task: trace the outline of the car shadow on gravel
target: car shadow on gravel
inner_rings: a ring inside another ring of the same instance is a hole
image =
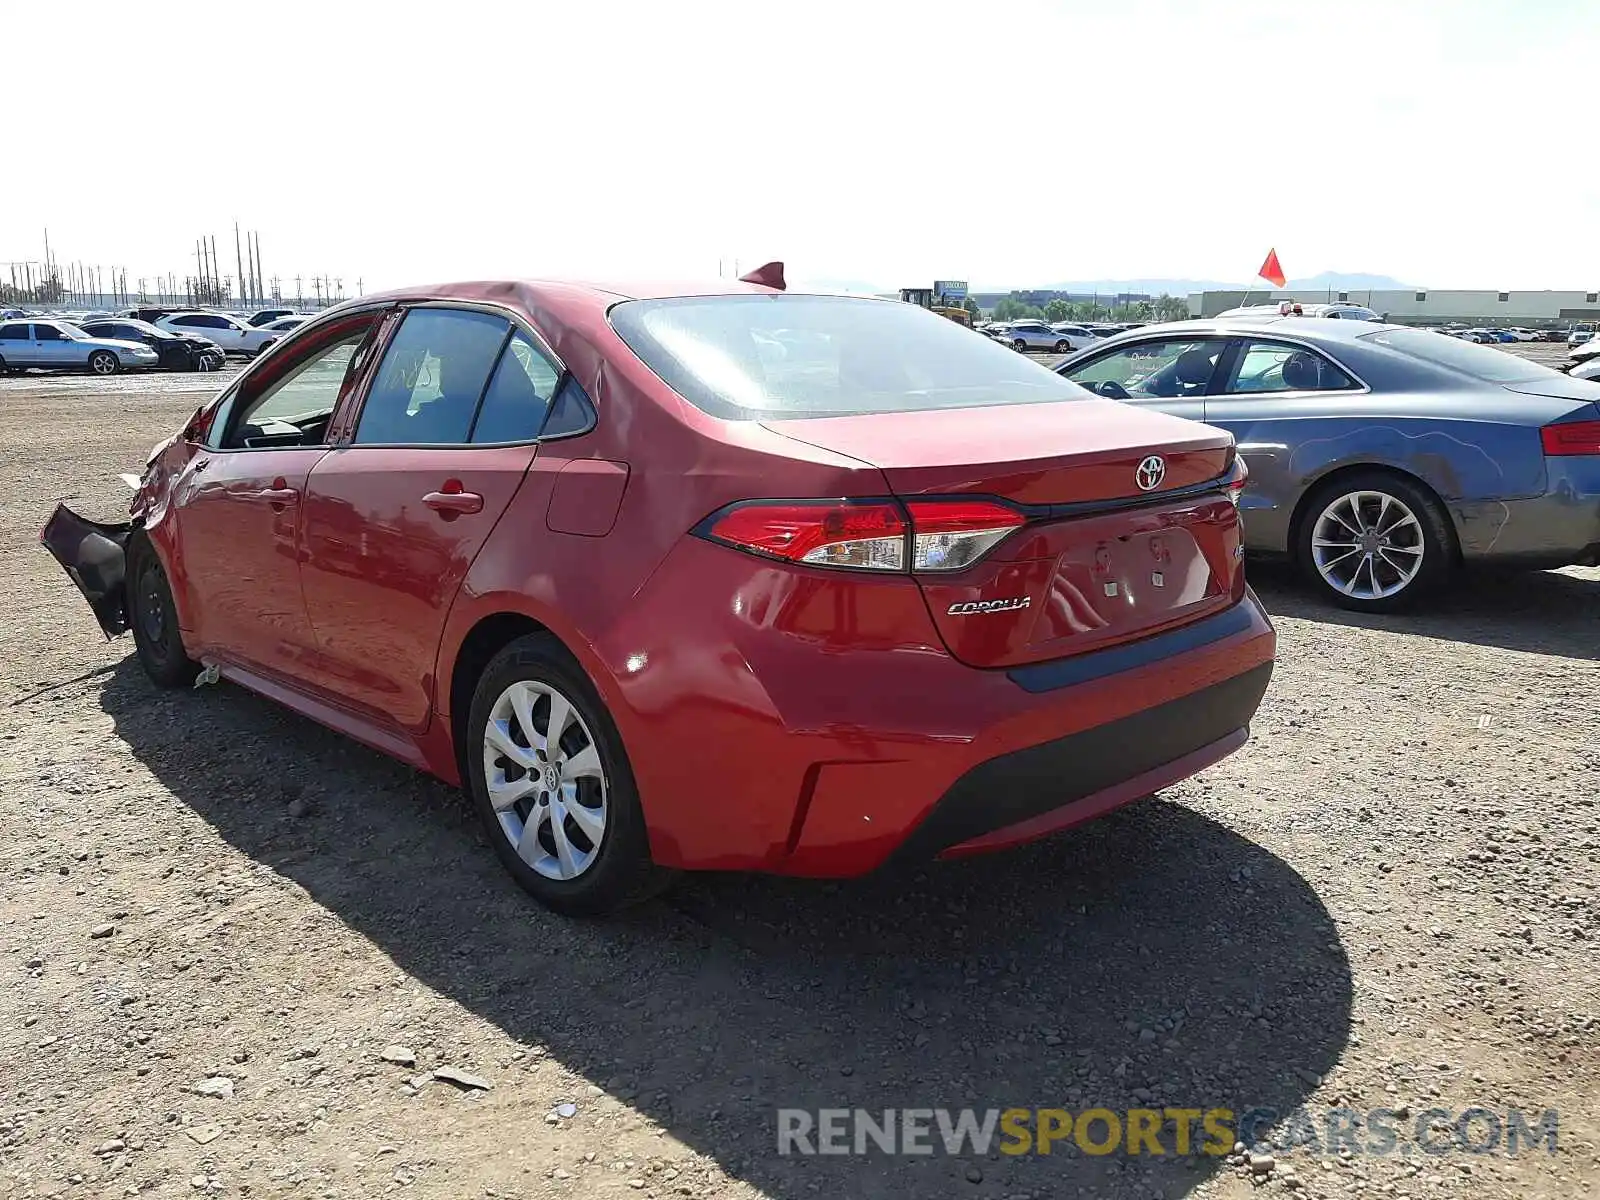
[[[1552,571],[1517,573],[1464,573],[1446,591],[1414,612],[1384,615],[1360,614],[1341,609],[1314,596],[1286,565],[1277,563],[1250,564],[1250,581],[1270,613],[1332,624],[1389,631],[1477,645],[1590,660],[1600,660],[1600,581]]]
[[[610,921],[574,922],[545,915],[505,877],[460,794],[229,685],[183,693],[155,692],[130,656],[108,678],[100,698],[118,733],[164,785],[237,848],[292,881],[416,979],[635,1107],[732,1176],[775,1196],[1180,1196],[1222,1167],[1215,1157],[1179,1154],[1171,1127],[1159,1137],[1165,1157],[1087,1156],[1058,1141],[1050,1155],[778,1155],[778,1108],[1086,1108],[1292,1109],[1337,1061],[1350,1033],[1351,969],[1328,913],[1304,878],[1258,845],[1186,807],[1153,799],[1021,851],[837,883],[716,875],[688,877],[662,899]],[[309,816],[289,816],[292,801],[309,805]]]

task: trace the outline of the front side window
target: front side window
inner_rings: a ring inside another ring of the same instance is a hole
[[[35,340],[45,341],[54,340],[66,340],[61,331],[54,326],[43,324],[35,324],[34,329]]]
[[[625,301],[611,308],[610,321],[621,338],[658,377],[697,408],[722,419],[784,419],[1082,400],[1082,390],[1002,344],[911,304],[855,297],[784,295],[730,295]]]
[[[1141,342],[1095,358],[1066,372],[1067,377],[1087,389],[1115,399],[1144,398],[1179,398],[1204,395],[1226,343],[1219,339],[1177,339],[1168,341]]]
[[[467,444],[477,408],[510,327],[501,317],[472,311],[437,308],[417,308],[408,312],[386,351],[360,415],[353,439],[355,444],[456,445]]]
[[[315,351],[255,394],[244,393],[235,426],[228,434],[224,448],[263,447],[282,445],[320,445],[354,358],[369,330],[362,327]]]
[[[1318,354],[1305,348],[1276,342],[1252,341],[1244,343],[1230,378],[1222,390],[1229,394],[1243,394],[1300,391],[1348,390],[1356,385],[1343,370]]]
[[[520,330],[506,346],[483,398],[476,420],[471,429],[470,441],[477,444],[530,441],[539,435],[546,413],[559,381],[559,371]]]

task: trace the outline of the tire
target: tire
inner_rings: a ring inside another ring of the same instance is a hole
[[[96,375],[105,376],[115,375],[119,370],[121,365],[115,353],[105,350],[97,350],[89,356],[88,365],[90,372]]]
[[[1054,347],[1054,353],[1059,354],[1068,353],[1072,348],[1069,342],[1065,340],[1059,340]]]
[[[1025,353],[1028,347],[1026,341],[1019,338],[1012,341],[1012,348],[1019,353]]]
[[[0,356],[0,378],[10,374],[11,370],[4,360],[3,356]]]
[[[262,344],[256,352],[256,357],[266,353],[275,343],[276,339],[272,339]]]
[[[1402,611],[1412,607],[1438,589],[1454,573],[1457,546],[1449,519],[1434,495],[1417,482],[1395,472],[1375,469],[1349,474],[1320,487],[1308,497],[1296,529],[1295,557],[1302,573],[1323,598],[1352,611],[1375,613]]]
[[[529,634],[510,643],[489,662],[475,688],[464,745],[469,792],[494,850],[518,884],[548,909],[570,916],[590,916],[612,912],[649,899],[670,882],[671,875],[651,862],[644,819],[633,775],[617,729],[594,687],[564,647],[550,634]],[[543,747],[557,703],[564,701],[571,713],[553,756]],[[490,771],[504,796],[498,809],[491,788]],[[576,770],[569,776],[549,771],[552,762]],[[488,741],[491,718],[499,733]],[[504,746],[518,751],[515,756],[501,752]],[[524,730],[523,716],[534,728]]]
[[[189,658],[183,648],[178,625],[177,612],[164,569],[148,538],[141,532],[134,532],[127,545],[125,577],[126,581],[128,618],[140,662],[152,682],[162,688],[177,688],[191,685],[200,670],[200,664]]]

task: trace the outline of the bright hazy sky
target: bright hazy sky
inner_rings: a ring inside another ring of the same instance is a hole
[[[76,0],[67,5],[4,3],[1,93],[28,118],[12,122],[0,175],[0,261],[39,258],[46,225],[58,258],[125,266],[131,276],[192,268],[195,235],[214,232],[224,270],[233,273],[233,220],[261,231],[265,273],[364,276],[367,290],[444,278],[509,275],[716,275],[719,261],[785,259],[791,280],[859,280],[890,288],[953,278],[1018,287],[1067,279],[1154,277],[1248,279],[1273,244],[1291,277],[1327,270],[1380,272],[1427,287],[1592,288],[1600,283],[1600,158],[1595,154],[1598,0],[1004,0],[580,0],[213,3],[145,6]]]

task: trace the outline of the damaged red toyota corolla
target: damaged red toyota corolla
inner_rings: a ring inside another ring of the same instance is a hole
[[[142,664],[158,684],[187,685],[202,666],[470,791],[505,866],[538,899],[563,912],[601,912],[647,894],[673,869],[746,869],[825,877],[863,874],[894,856],[954,856],[1012,845],[1071,825],[1184,778],[1241,746],[1271,673],[1275,634],[1243,578],[1236,499],[1245,474],[1226,432],[1091,396],[1003,346],[907,303],[784,292],[778,270],[752,282],[679,289],[495,282],[426,287],[350,303],[323,314],[273,349],[151,456],[124,525],[97,525],[60,507],[41,536],[87,596],[108,635],[131,627]]]

